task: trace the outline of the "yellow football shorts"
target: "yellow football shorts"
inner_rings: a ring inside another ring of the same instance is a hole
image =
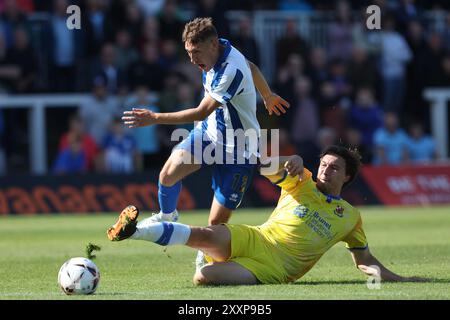
[[[246,225],[223,224],[228,228],[231,233],[231,255],[229,261],[236,262],[252,272],[259,281],[264,284],[284,283],[288,282],[287,275],[283,266],[283,263],[277,253],[277,248],[265,238],[258,227]]]

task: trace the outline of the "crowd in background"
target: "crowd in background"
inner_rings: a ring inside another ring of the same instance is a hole
[[[433,32],[422,17],[426,9],[448,9],[448,1],[381,0],[373,1],[251,0],[229,1],[209,0],[193,1],[157,0],[88,0],[82,1],[54,0],[0,0],[0,94],[90,92],[90,100],[72,113],[56,146],[50,169],[55,173],[98,171],[128,173],[161,166],[173,146],[169,137],[175,126],[157,126],[128,130],[119,122],[121,113],[131,107],[146,107],[158,112],[170,112],[196,106],[203,95],[200,71],[190,63],[181,40],[183,27],[189,17],[212,16],[220,36],[226,38],[250,60],[260,64],[261,51],[252,31],[252,11],[257,10],[306,11],[322,10],[334,12],[334,17],[327,25],[328,47],[315,47],[301,34],[294,18],[286,21],[284,34],[275,43],[276,72],[273,79],[267,79],[275,92],[290,102],[291,107],[287,116],[269,118],[260,103],[258,115],[263,128],[280,128],[281,154],[295,152],[302,155],[307,166],[314,167],[322,147],[331,143],[344,143],[359,148],[365,163],[373,165],[428,162],[439,158],[434,141],[430,135],[429,106],[422,98],[422,89],[431,86],[450,87],[450,12],[443,33]],[[22,119],[13,112],[2,111],[0,115],[0,175],[17,157],[17,143],[25,134],[14,124]],[[382,14],[382,29],[377,33],[377,41],[371,44],[365,24],[352,15],[372,3],[380,5]],[[79,4],[82,14],[81,30],[69,30],[66,26],[66,7],[71,4]],[[41,12],[51,15],[44,27],[43,37],[34,38],[29,18]],[[234,33],[224,14],[226,10],[246,10]],[[47,64],[43,66],[36,61],[36,45],[45,50]],[[47,81],[39,81],[38,72],[45,72]]]

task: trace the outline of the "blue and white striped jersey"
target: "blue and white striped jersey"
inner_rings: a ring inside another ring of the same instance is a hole
[[[218,145],[223,145],[226,152],[243,154],[246,159],[253,155],[258,155],[258,143],[251,139],[246,139],[245,146],[241,149],[241,145],[232,135],[236,130],[241,129],[247,134],[256,136],[256,141],[259,141],[260,131],[260,127],[256,115],[256,92],[250,68],[245,57],[225,39],[219,39],[220,44],[225,46],[223,53],[219,58],[214,67],[207,72],[203,72],[203,86],[206,94],[210,95],[214,99],[223,105],[218,108],[204,120],[197,124],[211,141]]]

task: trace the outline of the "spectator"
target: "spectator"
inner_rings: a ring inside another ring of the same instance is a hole
[[[183,21],[179,15],[178,11],[177,0],[166,0],[164,4],[162,9],[157,16],[159,24],[159,37],[161,40],[170,39],[177,41],[179,41],[184,27]]]
[[[304,61],[298,53],[290,55],[286,64],[281,67],[278,71],[278,75],[277,80],[275,84],[276,91],[282,95],[286,100],[295,105],[296,101],[295,102],[296,97],[294,91],[294,87],[295,79],[304,74]],[[284,119],[283,116],[280,120],[284,121],[287,120],[289,124],[291,119]],[[286,129],[290,130],[290,127]]]
[[[150,43],[154,45],[155,46],[159,46],[159,24],[158,20],[154,17],[147,17],[143,25],[137,45],[139,52],[143,50],[145,44]]]
[[[143,15],[142,15],[138,5],[134,1],[124,0],[119,0],[115,1],[111,1],[107,9],[107,13],[106,20],[111,22],[111,27],[110,31],[112,35],[116,35],[118,31],[123,30],[127,31],[131,37],[131,42],[134,47],[137,43],[137,40],[140,35],[142,29],[143,19]]]
[[[339,138],[343,137],[347,125],[346,120],[346,111],[342,105],[340,96],[337,91],[335,86],[331,82],[327,81],[321,85],[321,96],[319,102],[319,107],[322,123],[322,125],[332,128],[334,132]]]
[[[444,57],[441,62],[442,66],[441,73],[441,86],[448,87],[450,87],[450,52],[444,56]]]
[[[177,72],[173,71],[168,73],[164,80],[163,88],[164,88],[161,92],[159,96],[159,105],[162,112],[172,112],[174,108],[178,102],[176,95],[173,94],[175,89],[182,83],[187,81],[186,77]]]
[[[246,15],[239,20],[239,28],[237,34],[233,37],[231,42],[233,46],[237,48],[241,53],[243,53],[246,58],[254,63],[254,64],[259,65],[259,51],[258,46],[254,37],[253,38],[252,22],[250,18]]]
[[[294,90],[295,90],[297,104],[293,106],[292,110],[290,112],[293,119],[294,126],[292,126],[291,135],[293,141],[297,146],[298,152],[301,152],[305,148],[305,144],[310,144],[316,137],[319,129],[320,121],[316,103],[311,96],[311,81],[306,77],[301,77],[296,78]]]
[[[446,16],[446,23],[444,29],[443,35],[442,36],[445,49],[446,52],[450,52],[450,12],[448,12]]]
[[[417,118],[427,119],[428,117],[427,107],[422,95],[422,92],[426,82],[425,76],[427,72],[426,68],[428,61],[428,46],[425,37],[425,33],[422,24],[417,21],[411,21],[408,26],[408,31],[407,40],[413,54],[413,56],[408,65],[407,69],[406,104],[408,107],[408,113]]]
[[[123,93],[126,89],[126,80],[124,71],[120,69],[115,65],[116,59],[116,54],[115,47],[110,43],[105,43],[102,48],[101,52],[100,61],[94,62],[92,70],[92,78],[103,77],[106,81],[106,85],[107,89],[110,94],[119,94]]]
[[[329,78],[329,73],[327,67],[327,57],[326,53],[324,49],[320,47],[316,47],[311,50],[308,61],[309,61],[307,72],[308,77],[311,79],[312,87],[312,93],[313,97],[317,100],[320,95],[320,88],[321,84]]]
[[[350,57],[352,46],[352,24],[351,9],[347,1],[341,0],[337,2],[335,10],[336,10],[336,19],[328,25],[329,54],[330,58],[333,59],[338,58],[336,59],[346,60]]]
[[[7,50],[5,41],[2,33],[0,31],[0,93],[5,93],[13,91],[15,87],[15,83],[19,80],[21,71],[18,65],[15,65],[11,59],[11,55],[8,55],[8,50]]]
[[[288,131],[283,128],[280,128],[279,135],[279,148],[280,156],[288,156],[294,154],[295,154],[296,150],[294,145],[292,142]]]
[[[352,106],[349,113],[349,121],[351,126],[361,132],[362,136],[362,143],[370,150],[373,144],[373,138],[374,134],[383,124],[383,118],[381,109],[375,99],[373,89],[369,87],[362,86],[357,90],[355,102]]]
[[[104,138],[102,145],[103,161],[104,159],[103,165],[106,173],[132,173],[136,171],[141,171],[142,167],[142,158],[136,147],[136,142],[133,136],[125,132],[125,128],[120,118],[117,117],[112,121],[110,130]]]
[[[370,151],[370,147],[365,144],[364,144],[362,136],[360,131],[354,128],[348,128],[346,131],[344,138],[344,142],[345,144],[353,149],[357,149],[361,157],[361,161],[363,164],[367,164],[371,163],[372,155]]]
[[[352,88],[347,76],[347,68],[343,61],[339,59],[334,59],[330,62],[329,71],[329,76],[328,81],[332,84],[337,95],[341,97],[349,97],[352,92]]]
[[[296,20],[290,18],[286,21],[285,28],[285,33],[283,37],[277,40],[276,45],[276,59],[278,67],[285,65],[288,61],[289,57],[293,54],[299,54],[304,62],[309,53],[309,46],[307,42],[302,38],[298,32],[298,28]]]
[[[176,89],[176,102],[173,107],[174,107],[171,112],[181,111],[190,108],[198,104],[195,98],[195,93],[191,84],[186,82],[183,82],[178,85]],[[183,128],[189,130],[189,131],[193,129],[193,123],[183,124],[177,125],[178,128]]]
[[[406,39],[415,59],[422,58],[424,54],[426,54],[427,49],[427,45],[424,28],[422,24],[418,20],[414,20],[409,23],[408,28]],[[412,60],[411,63],[417,62],[418,61]]]
[[[383,22],[382,39],[382,55],[381,70],[383,78],[383,106],[386,111],[391,111],[400,114],[403,108],[405,89],[405,82],[406,64],[412,59],[412,53],[406,41],[399,33],[395,31],[395,22],[392,16],[387,16]]]
[[[162,86],[164,82],[164,69],[160,65],[158,61],[159,59],[159,53],[157,48],[151,43],[148,43],[144,45],[141,59],[135,63],[130,67],[129,81],[130,89],[135,90],[138,86],[143,85],[149,86],[149,87],[158,92],[162,91]]]
[[[49,43],[50,45],[50,59],[49,57],[51,76],[51,90],[57,92],[71,92],[75,90],[76,82],[76,71],[77,55],[76,44],[82,42],[77,37],[81,34],[75,30],[69,30],[66,25],[67,19],[67,15],[66,10],[69,5],[68,0],[55,0],[54,3],[53,13],[50,19],[49,31],[48,33],[50,37]]]
[[[105,42],[112,40],[113,31],[113,23],[106,14],[106,2],[99,0],[86,0],[86,8],[82,17],[82,23],[85,34],[85,41],[87,57],[91,60],[99,55]]]
[[[159,60],[159,65],[167,72],[169,72],[175,67],[179,60],[178,43],[171,39],[166,39],[161,42],[161,48]]]
[[[398,27],[397,29],[402,35],[406,36],[409,22],[413,20],[417,20],[421,18],[420,15],[421,10],[419,9],[414,0],[400,0],[399,5],[395,11],[395,15]]]
[[[34,82],[37,72],[37,64],[34,52],[29,42],[28,33],[22,28],[17,28],[14,33],[14,45],[8,52],[9,57],[7,60],[12,64],[18,67],[20,71],[20,75],[13,83],[14,91],[18,93],[28,93],[34,91]]]
[[[72,115],[69,120],[69,130],[60,137],[59,144],[58,152],[62,152],[70,146],[70,138],[75,136],[79,137],[82,149],[85,155],[86,161],[86,171],[92,171],[97,167],[95,162],[99,151],[97,145],[95,141],[89,134],[85,132],[84,123],[82,119],[79,115]]]
[[[220,37],[229,39],[230,32],[229,28],[229,24],[224,14],[228,7],[225,5],[225,1],[215,0],[200,0],[197,4],[197,9],[194,15],[196,17],[211,17]]]
[[[136,143],[136,147],[141,155],[142,153],[143,169],[147,169],[151,168],[160,167],[165,159],[165,155],[161,155],[161,147],[162,131],[161,133],[162,126],[156,125],[134,128],[131,133]],[[126,105],[138,108],[145,108],[155,112],[160,112],[159,108],[154,104],[149,94],[149,89],[145,86],[139,86],[129,101],[127,101]]]
[[[428,163],[434,160],[438,159],[438,153],[436,148],[436,144],[434,140],[430,135],[425,135],[423,125],[419,122],[413,122],[409,127],[409,134],[407,142],[407,148],[410,161],[416,164],[423,163]]]
[[[95,77],[93,86],[92,95],[80,108],[80,116],[83,120],[86,126],[87,133],[93,137],[97,145],[101,145],[102,142],[105,135],[108,131],[109,126],[114,117],[117,113],[118,107],[115,99],[109,96],[107,91],[106,82],[103,77],[100,76],[96,78]]]
[[[4,121],[3,110],[0,110],[0,176],[3,176],[7,172],[6,167],[7,169],[6,160],[5,148],[4,139],[4,134],[5,128]]]
[[[396,113],[392,112],[387,112],[384,116],[384,126],[376,130],[374,137],[374,154],[373,165],[398,165],[407,161],[408,157],[407,148],[408,138],[406,134],[402,129],[398,127],[398,118]]]
[[[431,33],[428,40],[428,47],[429,49],[426,56],[425,67],[425,75],[421,75],[425,77],[425,86],[442,86],[442,80],[441,76],[442,72],[442,62],[445,53],[443,47],[441,35],[437,33]]]
[[[28,31],[27,17],[18,5],[16,0],[4,0],[4,6],[3,11],[0,15],[0,21],[3,28],[5,39],[6,48],[8,49],[12,47],[14,43],[15,33],[16,29],[20,28]]]
[[[300,150],[303,158],[304,166],[308,168],[315,168],[317,169],[319,162],[318,156],[325,148],[331,144],[335,144],[337,140],[336,132],[333,128],[327,127],[323,127],[319,129],[316,139],[315,137],[311,144],[304,145],[304,149]]]
[[[138,5],[132,2],[127,2],[125,10],[125,19],[123,29],[126,29],[131,37],[131,44],[135,45],[138,43],[138,39],[142,30],[143,26],[143,17],[139,9]]]
[[[272,139],[268,142],[267,147],[267,155],[268,157],[275,156],[272,152],[272,148],[273,148],[278,151],[278,155],[281,156],[288,156],[296,153],[296,149],[290,138],[289,132],[283,128],[279,128],[279,133],[278,140],[276,140],[276,142],[277,146],[272,147],[273,144],[275,144],[272,140]]]
[[[52,171],[55,174],[60,174],[83,173],[86,171],[86,157],[82,147],[80,136],[73,134],[68,137],[69,146],[60,151],[59,152],[53,166]]]
[[[377,88],[376,87],[378,83],[377,78],[377,72],[375,67],[375,63],[369,59],[367,52],[364,48],[356,46],[352,48],[352,55],[351,59],[348,64],[347,71],[349,84],[353,89],[361,86],[365,86],[373,88]]]
[[[126,72],[132,64],[136,62],[139,58],[139,54],[136,50],[132,45],[132,40],[129,32],[125,29],[121,29],[116,33],[115,48],[115,60],[113,64],[120,70]]]
[[[202,72],[200,68],[193,64],[189,62],[188,54],[183,54],[181,57],[180,62],[174,67],[174,71],[178,73],[185,81],[189,82],[192,86],[194,91],[196,95],[197,100],[199,101],[203,98],[204,92],[202,81],[197,80],[202,78]]]

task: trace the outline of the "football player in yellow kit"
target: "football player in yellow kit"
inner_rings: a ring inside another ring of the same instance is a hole
[[[268,220],[260,226],[229,224],[214,225],[206,227],[194,227],[178,223],[162,222],[147,224],[136,224],[139,211],[135,206],[129,206],[122,211],[117,222],[107,233],[110,240],[119,241],[127,238],[150,241],[162,245],[182,244],[204,251],[210,259],[210,263],[197,270],[194,276],[194,284],[268,284],[293,282],[308,272],[327,250],[340,241],[345,243],[358,269],[368,275],[377,276],[386,281],[421,281],[416,277],[403,277],[392,272],[385,267],[370,253],[367,240],[363,230],[360,212],[340,197],[341,190],[355,179],[360,166],[360,158],[358,153],[341,146],[329,146],[321,155],[316,181],[312,180],[312,173],[303,166],[302,158],[297,155],[277,158],[280,164],[277,172],[261,173],[282,189],[278,204]]]

